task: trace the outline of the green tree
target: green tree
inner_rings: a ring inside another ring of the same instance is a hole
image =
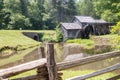
[[[114,26],[112,26],[111,31],[112,34],[120,34],[120,21]]]
[[[8,25],[10,21],[10,17],[11,13],[2,9],[4,9],[4,4],[3,0],[1,0],[0,3],[0,29],[7,29],[8,27]]]
[[[72,16],[77,15],[77,9],[76,5],[75,0],[68,0],[68,15]]]
[[[120,17],[120,2],[119,4],[120,0],[104,0],[106,1],[100,0],[94,0],[94,7],[97,15],[101,18],[106,20],[107,21],[112,22],[110,21],[115,22],[119,21]]]
[[[95,1],[87,0],[80,0],[77,4],[77,8],[78,6],[77,10],[79,15],[91,16],[95,18],[97,17],[96,14],[94,7],[94,6],[93,2]]]
[[[17,30],[21,28],[22,29],[30,29],[32,25],[29,20],[29,18],[27,18],[21,14],[19,13],[15,14],[12,14],[11,19],[11,23],[10,21],[11,25],[9,26],[13,28],[11,29],[17,29]]]
[[[26,0],[20,0],[20,6],[22,14],[27,17],[28,15],[28,8],[27,10],[28,1]]]

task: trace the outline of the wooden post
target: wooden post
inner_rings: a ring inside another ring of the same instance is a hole
[[[36,80],[41,80],[42,77],[44,79],[42,80],[47,80],[49,78],[47,77],[48,75],[47,67],[45,66],[43,67],[41,67],[37,68],[37,73],[38,79]],[[45,58],[45,56],[44,47],[39,47],[39,52],[40,58]]]
[[[45,58],[45,51],[44,53],[45,50],[43,49],[45,48],[40,46],[38,49],[38,52],[40,56],[40,58]]]
[[[46,54],[47,58],[47,67],[49,78],[49,80],[58,80],[57,77],[57,69],[55,60],[54,55],[54,45],[50,43],[48,43],[47,46],[47,56]]]

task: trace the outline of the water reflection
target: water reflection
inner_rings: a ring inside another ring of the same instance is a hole
[[[0,69],[2,69],[14,66],[24,63],[35,60],[39,59],[38,53],[38,49],[36,49],[34,50],[28,54],[26,55],[20,60],[10,63],[4,65],[0,65]],[[5,57],[4,59],[0,59],[1,60],[5,60]],[[18,55],[19,57],[19,54],[15,54]],[[24,52],[23,50],[22,52]],[[10,57],[12,57],[11,55]],[[13,59],[14,59],[14,58],[13,57]]]
[[[90,56],[92,55],[88,54],[81,52],[82,51],[78,48],[80,47],[69,45],[65,46],[67,45],[63,43],[59,44],[55,44],[55,56],[56,62],[59,62],[69,60],[77,59],[89,56]],[[114,57],[116,58],[112,58],[104,60],[103,60],[88,64],[72,68],[69,70],[75,70],[73,71],[78,70],[96,70],[104,68],[110,66],[114,64],[119,63],[120,59],[120,57]],[[40,57],[40,55],[38,51],[38,48],[34,50],[33,51],[26,55],[20,60],[16,61],[12,63],[6,64],[2,66],[0,66],[0,70],[1,69],[17,65],[27,62],[39,59]],[[44,46],[45,46],[45,44],[41,45]],[[117,71],[119,71],[118,69]],[[73,47],[70,47],[71,46]]]

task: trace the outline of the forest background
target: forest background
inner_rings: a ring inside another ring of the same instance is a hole
[[[55,29],[56,25],[57,25],[62,22],[71,22],[74,16],[77,15],[87,16],[91,16],[94,18],[99,19],[103,19],[109,22],[115,22],[115,23],[119,21],[120,19],[120,0],[0,0],[0,29],[19,30],[19,29],[30,30],[51,30]]]

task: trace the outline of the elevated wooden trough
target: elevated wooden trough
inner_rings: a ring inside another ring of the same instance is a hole
[[[50,43],[48,45],[47,43],[46,59],[45,57],[44,48],[42,47],[40,47],[40,55],[42,55],[42,58],[38,60],[33,61],[26,63],[20,65],[5,69],[1,70],[0,71],[0,80],[9,80],[8,78],[22,73],[23,72],[29,71],[30,70],[37,69],[37,73],[36,75],[28,76],[20,78],[14,79],[12,80],[62,80],[62,73],[58,72],[59,71],[63,70],[77,66],[78,66],[94,62],[110,58],[118,56],[120,56],[120,51],[115,51],[102,54],[100,54],[96,55],[83,58],[76,60],[69,61],[57,63],[55,62],[54,53],[54,45]],[[68,79],[66,80],[83,80],[96,76],[109,72],[116,70],[120,68],[120,63],[116,64],[111,66],[97,71],[89,74],[75,77]],[[117,76],[107,79],[108,80],[116,80],[120,78],[120,75],[115,75]]]

